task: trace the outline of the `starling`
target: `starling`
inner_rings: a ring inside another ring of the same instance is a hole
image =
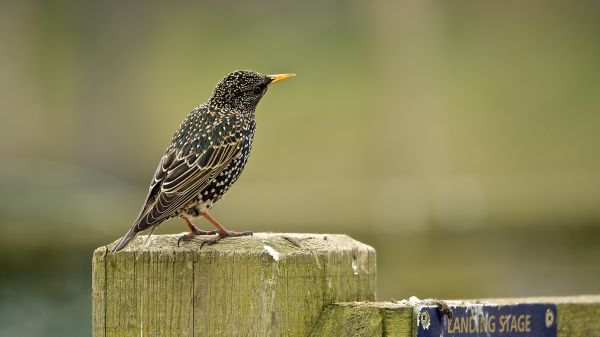
[[[190,233],[181,236],[178,242],[187,241],[197,235],[214,235],[211,239],[202,240],[202,244],[212,244],[226,237],[252,235],[252,232],[236,232],[227,230],[208,213],[211,208],[224,194],[238,178],[247,161],[250,152],[255,131],[255,108],[271,84],[281,81],[296,75],[292,74],[262,75],[253,71],[239,70],[229,74],[217,85],[211,98],[197,107],[186,117],[173,137],[162,158],[151,182],[145,202],[137,218],[130,229],[120,240],[112,251],[117,252],[123,249],[139,232],[150,228],[154,228],[167,219],[180,216],[190,229]],[[190,219],[202,216],[216,227],[216,231],[203,231],[194,226]]]

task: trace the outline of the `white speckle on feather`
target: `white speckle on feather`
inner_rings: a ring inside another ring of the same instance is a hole
[[[263,247],[265,251],[269,253],[275,261],[279,261],[280,257],[278,252],[273,248],[271,246],[265,245]]]
[[[352,261],[352,267],[353,273],[354,275],[358,275],[358,265],[356,260],[354,258]]]

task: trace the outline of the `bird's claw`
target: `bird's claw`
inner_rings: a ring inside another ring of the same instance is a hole
[[[232,231],[228,231],[220,232],[216,230],[212,231],[200,231],[196,232],[196,231],[185,234],[179,237],[177,242],[177,246],[180,247],[181,242],[191,241],[196,235],[202,235],[217,234],[213,237],[208,239],[204,239],[199,242],[201,243],[200,248],[201,248],[205,245],[211,245],[216,243],[226,237],[252,236],[254,232],[248,231],[236,232]]]
[[[177,242],[177,246],[180,247],[181,242],[185,242],[190,241],[195,237],[199,235],[214,235],[220,233],[216,230],[212,230],[210,231],[200,230],[194,227],[191,232],[183,235],[179,237]]]
[[[207,239],[201,240],[201,243],[200,248],[201,248],[205,245],[212,245],[223,239],[227,237],[253,236],[253,232],[249,231],[236,232],[232,231],[226,231],[222,232],[218,232],[213,238]]]
[[[179,248],[182,241],[185,242],[189,241],[194,237],[197,235],[193,233],[189,233],[180,236],[177,241],[177,245]]]

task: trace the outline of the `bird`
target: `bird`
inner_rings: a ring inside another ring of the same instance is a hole
[[[179,237],[177,244],[190,240],[198,235],[214,235],[210,238],[203,240],[201,246],[213,244],[224,238],[251,235],[250,231],[237,232],[228,230],[209,214],[210,210],[230,188],[240,175],[248,159],[251,150],[256,127],[255,112],[257,105],[271,85],[296,76],[290,73],[266,75],[250,70],[236,70],[225,76],[217,85],[209,99],[192,110],[179,126],[161,159],[149,186],[148,193],[140,212],[130,228],[112,249],[113,253],[119,252],[127,246],[139,232],[149,229],[153,230],[165,220],[176,217],[182,217],[190,232]],[[199,230],[192,222],[191,218],[205,217],[216,229],[212,231]]]

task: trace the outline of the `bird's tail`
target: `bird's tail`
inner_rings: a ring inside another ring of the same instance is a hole
[[[112,253],[115,253],[125,248],[136,235],[137,235],[136,227],[134,224],[129,230],[119,241],[116,245],[112,250]]]

